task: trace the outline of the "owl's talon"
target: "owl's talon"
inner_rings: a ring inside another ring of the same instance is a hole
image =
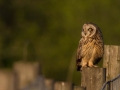
[[[81,68],[80,70],[81,72],[84,67],[88,67],[89,66],[85,65],[81,67]]]
[[[88,64],[89,67],[97,67],[99,66],[92,64],[94,63],[90,61]]]
[[[94,67],[93,62],[89,61],[88,66],[90,67]]]
[[[83,67],[87,67],[86,64],[85,66],[81,66]]]
[[[99,67],[96,65],[94,65],[94,67]]]
[[[94,67],[94,65],[89,65],[89,67]]]
[[[96,65],[89,65],[89,67],[99,67]]]

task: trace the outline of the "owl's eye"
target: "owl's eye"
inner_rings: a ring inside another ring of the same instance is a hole
[[[90,28],[87,30],[91,32],[91,31],[94,29]]]

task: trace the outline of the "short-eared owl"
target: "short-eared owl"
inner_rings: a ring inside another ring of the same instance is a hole
[[[95,24],[91,22],[90,23],[86,23],[84,24],[82,29],[81,36],[82,36],[79,42],[78,48],[77,51],[77,55],[76,59],[77,69],[78,71],[82,69],[82,67],[96,67],[96,64],[99,62],[103,55],[104,47],[103,39],[101,31],[99,27]]]

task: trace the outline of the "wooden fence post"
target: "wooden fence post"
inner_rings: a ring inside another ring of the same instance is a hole
[[[17,82],[18,82],[16,78],[16,75],[13,71],[9,70],[1,69],[3,70],[0,70],[0,90],[18,90],[17,86]]]
[[[107,81],[112,79],[119,75],[120,73],[120,46],[106,45],[104,47],[104,52],[103,63],[103,67],[106,68],[106,79]]]
[[[21,89],[22,89],[28,85],[37,78],[40,74],[40,64],[37,62],[17,62],[15,63],[14,64],[14,71],[17,73],[18,77],[18,88]]]
[[[84,87],[78,86],[74,86],[74,90],[86,90],[86,88]]]
[[[72,90],[73,88],[73,87],[72,83],[68,82],[56,82],[54,85],[54,90]]]
[[[88,68],[83,68],[82,72],[81,85],[81,86],[86,87],[86,90],[100,90],[101,89],[103,84],[104,84],[106,76],[106,69],[105,68],[93,67],[92,68],[86,67]]]
[[[45,81],[44,79],[45,85],[47,89],[48,90],[53,90],[54,88],[54,80],[50,79],[45,79]]]

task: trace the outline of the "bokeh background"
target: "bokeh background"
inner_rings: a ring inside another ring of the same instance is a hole
[[[82,29],[82,25],[86,22],[90,22],[90,21],[95,23],[100,27],[104,37],[104,43],[106,44],[119,45],[120,43],[120,1],[118,0],[98,0],[100,1],[92,0],[0,0],[0,67],[3,68],[12,68],[14,62],[19,61],[28,61],[32,62],[37,61],[41,63],[42,67],[42,73],[45,77],[50,78],[52,78],[59,81],[64,81],[68,80],[71,81],[76,84],[76,85],[80,83],[80,72],[76,71],[75,63],[76,51],[80,37],[80,33]]]

